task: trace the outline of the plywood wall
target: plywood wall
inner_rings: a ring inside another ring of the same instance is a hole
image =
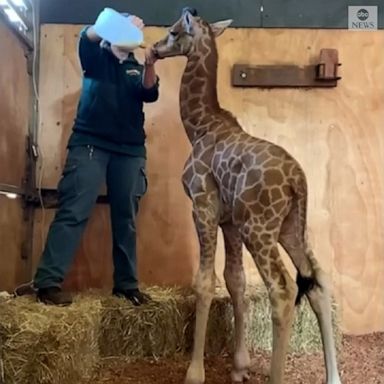
[[[24,283],[29,279],[28,268],[29,265],[26,260],[21,260],[25,226],[23,220],[23,212],[20,200],[12,200],[0,195],[0,291],[4,291],[13,292],[17,285]]]
[[[26,69],[26,62],[23,48],[17,38],[0,21],[0,135],[0,183],[9,184],[20,187],[24,176],[26,155],[25,148],[25,139],[28,131],[29,111],[29,79]],[[12,201],[0,195],[0,289],[13,290],[16,284],[21,283],[27,276],[26,263],[21,260],[21,248],[23,225],[22,210],[20,200]]]
[[[218,41],[220,55],[218,88],[221,103],[236,115],[246,131],[284,146],[301,162],[307,174],[310,191],[309,221],[311,238],[317,257],[332,279],[334,290],[342,312],[343,327],[347,332],[358,333],[384,329],[384,303],[382,299],[384,288],[384,175],[382,171],[384,156],[384,134],[382,128],[384,117],[384,47],[384,32],[356,32],[329,30],[271,30],[229,29]],[[150,284],[189,284],[197,268],[198,246],[191,216],[190,204],[183,191],[180,180],[183,165],[190,148],[179,117],[178,94],[180,77],[185,64],[184,59],[179,58],[157,63],[161,82],[161,96],[159,102],[146,106],[149,190],[142,202],[138,229],[140,278]],[[43,186],[56,187],[65,157],[65,145],[71,129],[81,84],[77,52],[77,36],[80,26],[49,25],[42,28],[40,144],[45,155]],[[265,64],[292,63],[304,65],[316,59],[321,48],[338,48],[343,78],[337,88],[325,90],[277,90],[235,89],[230,86],[230,68],[234,63]],[[108,207],[98,205],[94,212],[66,283],[70,288],[81,289],[90,285],[109,288],[111,284],[111,263]],[[260,280],[250,256],[245,252],[248,283],[256,283]],[[224,257],[222,239],[220,234],[216,265],[218,278],[221,283]],[[44,237],[53,213],[48,211],[44,225],[36,226],[36,238]],[[148,28],[146,32],[148,42],[154,41],[163,35],[164,29]],[[41,248],[41,243],[35,255],[37,261]]]
[[[0,59],[0,117],[0,183],[5,183],[20,186],[24,176],[25,158],[25,137],[28,131],[29,111],[29,80],[26,68],[26,62],[23,48],[17,39],[7,28],[4,24],[0,23]]]

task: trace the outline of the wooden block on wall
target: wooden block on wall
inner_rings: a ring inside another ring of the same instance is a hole
[[[310,65],[302,67],[294,65],[257,65],[253,66],[241,64],[235,64],[232,69],[232,85],[236,87],[251,87],[274,88],[322,88],[337,87],[337,80],[318,80],[317,75],[317,65]]]

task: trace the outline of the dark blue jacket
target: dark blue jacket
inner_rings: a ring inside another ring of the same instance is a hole
[[[149,89],[144,88],[142,84],[143,65],[139,64],[132,53],[127,60],[121,62],[106,48],[101,48],[100,43],[90,41],[86,33],[87,27],[82,30],[79,42],[79,56],[83,73],[83,84],[73,131],[74,135],[69,142],[73,144],[80,141],[80,144],[85,144],[84,139],[88,144],[105,143],[106,150],[112,147],[125,148],[128,154],[131,148],[133,152],[137,152],[137,146],[144,146],[146,138],[144,128],[145,116],[143,110],[143,103],[155,102],[159,96],[159,78],[154,86]]]

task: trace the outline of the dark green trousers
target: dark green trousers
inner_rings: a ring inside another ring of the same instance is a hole
[[[136,217],[139,205],[139,201],[146,191],[147,187],[147,180],[145,174],[145,159],[141,157],[135,157],[113,153],[89,146],[77,146],[69,149],[68,155],[61,179],[58,185],[59,201],[59,207],[49,230],[44,251],[34,278],[34,284],[36,288],[42,288],[60,286],[72,263],[88,220],[102,186],[106,182],[110,205],[111,223],[113,238],[114,287],[118,289],[130,289],[137,288],[136,251]]]

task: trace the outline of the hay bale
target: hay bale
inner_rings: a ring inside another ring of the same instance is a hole
[[[139,308],[133,306],[121,299],[106,297],[102,300],[103,309],[100,342],[100,352],[102,357],[111,357],[122,356],[130,358],[158,357],[170,357],[177,353],[191,352],[193,342],[195,311],[195,297],[191,292],[179,289],[151,287],[148,291],[154,298],[154,302],[147,306]],[[247,306],[246,323],[247,321],[246,341],[250,351],[265,350],[270,351],[272,344],[272,329],[270,303],[265,288],[261,287],[249,287],[245,299]],[[212,304],[207,330],[206,351],[207,355],[216,355],[233,350],[234,338],[234,321],[233,310],[230,298],[226,290],[218,288]],[[290,344],[290,352],[317,352],[322,350],[321,338],[316,318],[307,301],[303,300],[302,304],[296,311]],[[340,343],[340,333],[337,316],[337,309],[335,305],[333,314],[336,339]]]
[[[9,384],[72,384],[79,381],[83,377],[91,374],[95,365],[99,360],[98,338],[100,322],[101,304],[99,300],[91,300],[79,297],[72,306],[64,308],[48,306],[37,303],[30,298],[19,298],[0,303],[0,337],[1,365],[3,369],[3,381]]]
[[[251,287],[247,293],[247,304],[248,302],[246,341],[250,351],[254,352],[257,350],[272,351],[272,333],[271,310],[269,299],[266,288],[257,286]],[[322,349],[322,342],[319,327],[316,317],[311,308],[307,298],[303,298],[300,306],[296,308],[293,326],[290,339],[289,352],[296,353],[307,353],[320,352]],[[333,302],[332,312],[334,333],[337,345],[339,346],[341,342],[341,333],[337,305]]]
[[[151,356],[155,358],[162,357],[170,357],[177,353],[183,352],[187,344],[185,328],[190,322],[190,317],[194,310],[194,304],[192,296],[185,296],[184,290],[175,288],[165,288],[151,287],[145,291],[151,295],[153,302],[145,306],[135,307],[123,299],[105,296],[102,300],[102,309],[101,331],[99,343],[101,356],[106,357],[113,357],[120,356],[138,358]]]
[[[195,297],[191,291],[177,288],[164,288],[152,287],[146,290],[155,300],[147,306],[135,307],[125,300],[96,292],[90,292],[77,296],[73,305],[64,308],[41,305],[29,298],[6,298],[0,301],[0,380],[9,384],[72,384],[90,376],[102,358],[114,357],[126,359],[172,357],[176,354],[184,354],[191,351],[193,343],[195,312]],[[264,287],[249,287],[246,295],[247,315],[246,341],[250,351],[263,350],[270,351],[272,342],[272,326],[269,300]],[[207,331],[206,350],[208,356],[233,351],[234,337],[234,321],[231,301],[225,289],[217,289],[211,308]],[[290,345],[291,352],[316,352],[322,349],[321,339],[316,319],[306,299],[296,312]],[[337,316],[337,308],[334,304],[333,312],[335,334],[339,343],[341,339]]]
[[[266,290],[264,286],[248,286],[245,297],[246,309],[246,343],[250,352],[263,351],[272,351],[272,333],[271,310],[269,298]],[[224,352],[233,351],[234,339],[234,320],[232,303],[227,291],[223,288],[218,288],[211,308],[207,331],[206,353],[209,355],[216,355]],[[318,352],[322,350],[322,344],[321,337],[316,317],[311,308],[307,299],[305,298],[300,306],[296,308],[294,321],[290,341],[289,352],[298,353],[307,353]],[[334,333],[337,345],[341,345],[341,334],[336,303],[333,303],[333,319]],[[190,329],[192,324],[187,325]]]

